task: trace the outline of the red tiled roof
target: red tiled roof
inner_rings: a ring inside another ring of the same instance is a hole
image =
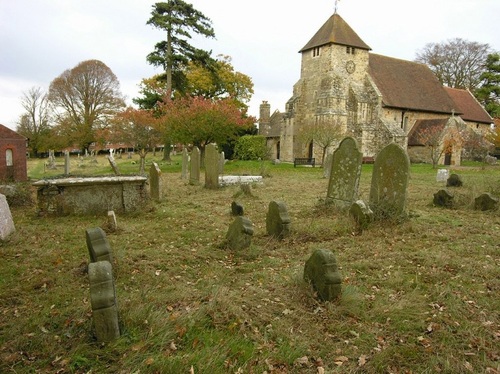
[[[425,119],[423,120],[417,120],[408,135],[408,146],[420,146],[424,145],[420,137],[421,131],[428,131],[433,133],[435,131],[441,133],[444,129],[448,120],[449,119]]]
[[[0,139],[17,139],[17,140],[21,139],[25,140],[27,139],[23,136],[5,126],[0,124]]]
[[[447,87],[443,87],[455,104],[455,111],[462,114],[460,115],[464,121],[469,121],[481,123],[489,124],[493,123],[493,120],[486,110],[485,110],[473,95],[468,90],[458,89]]]

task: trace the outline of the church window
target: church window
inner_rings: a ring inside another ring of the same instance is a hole
[[[355,49],[354,47],[346,46],[346,52],[347,54],[351,54],[354,55],[355,53]]]
[[[7,149],[6,152],[6,166],[13,166],[13,154],[12,149]]]
[[[313,57],[316,57],[320,55],[320,47],[317,47],[313,48]]]

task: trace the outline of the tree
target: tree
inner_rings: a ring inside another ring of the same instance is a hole
[[[148,110],[136,109],[129,107],[127,109],[117,114],[114,119],[110,131],[110,139],[126,143],[133,146],[138,152],[140,157],[140,168],[139,173],[144,175],[145,169],[145,158],[150,149],[154,148],[161,140],[161,135],[156,128],[157,121],[152,112]]]
[[[464,154],[467,158],[471,160],[485,162],[487,156],[493,151],[495,147],[493,141],[494,136],[493,132],[485,134],[477,132],[472,129],[468,128],[463,133],[463,148]]]
[[[34,156],[38,156],[38,152],[44,148],[44,140],[50,136],[50,125],[51,113],[47,94],[43,92],[40,87],[33,87],[27,92],[23,93],[21,104],[26,112],[21,115],[16,128],[17,132],[29,139],[29,147]]]
[[[80,63],[71,70],[67,70],[51,82],[49,90],[49,101],[59,110],[56,114],[58,125],[62,127],[61,131],[67,135],[69,141],[77,144],[83,149],[88,149],[91,143],[95,141],[95,130],[107,126],[110,119],[125,106],[122,94],[119,89],[119,81],[110,68],[100,61],[96,60],[88,60]]]
[[[266,139],[263,135],[245,135],[238,138],[236,142],[234,152],[237,158],[241,160],[262,160],[268,158],[269,154],[269,149],[267,148]]]
[[[480,87],[475,92],[475,96],[491,116],[496,118],[500,117],[500,53],[489,54],[486,61],[486,70],[481,74],[480,79],[481,80]]]
[[[316,145],[319,146],[322,151],[322,156],[321,163],[323,164],[328,148],[340,141],[344,135],[344,132],[341,125],[338,121],[332,119],[331,121],[327,120],[318,121],[313,124],[308,124],[300,128],[298,136],[301,141],[306,144],[312,142]]]
[[[485,63],[488,55],[491,51],[489,45],[475,42],[470,42],[459,38],[455,38],[447,42],[439,43],[428,43],[421,51],[417,52],[415,60],[429,66],[442,84],[452,88],[467,89],[473,92],[480,85],[481,79],[480,77],[484,70]]]
[[[198,11],[190,4],[188,4],[181,0],[169,0],[166,2],[161,2],[153,4],[152,16],[146,23],[162,30],[166,31],[166,40],[160,42],[155,45],[155,50],[147,56],[147,61],[154,66],[159,66],[164,69],[166,77],[166,90],[171,93],[175,90],[183,91],[186,79],[183,70],[191,60],[207,66],[211,61],[210,54],[211,53],[197,48],[188,43],[187,39],[191,39],[191,32],[207,37],[215,37],[214,31],[211,25],[211,20],[202,13]]]

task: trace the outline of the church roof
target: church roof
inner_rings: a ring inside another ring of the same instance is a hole
[[[368,50],[372,50],[352,29],[336,12],[329,18],[310,40],[299,52],[302,52],[317,47],[333,43]]]
[[[387,107],[438,113],[454,113],[461,114],[454,103],[430,68],[424,64],[393,58],[375,54],[369,54],[369,73],[382,95],[383,105]]]
[[[8,140],[16,139],[21,140],[25,140],[27,139],[23,136],[5,126],[0,124],[0,139],[10,139]]]
[[[485,110],[473,95],[468,90],[458,89],[448,87],[444,87],[444,88],[455,104],[455,111],[461,113],[461,118],[466,121],[489,124],[493,123],[493,120],[486,110]]]
[[[434,134],[441,134],[445,127],[448,121],[448,118],[443,118],[439,119],[427,119],[417,120],[408,135],[408,146],[423,146],[424,142],[421,136],[423,133]]]

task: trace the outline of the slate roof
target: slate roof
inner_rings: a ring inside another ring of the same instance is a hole
[[[372,50],[336,12],[330,17],[309,41],[299,52],[303,52],[310,49],[321,46],[333,43],[348,46],[354,47],[366,50]]]
[[[423,146],[424,144],[420,138],[420,134],[424,131],[428,131],[432,133],[441,133],[445,127],[447,123],[448,119],[444,118],[445,119],[429,119],[417,120],[408,135],[408,146]]]
[[[493,119],[472,94],[468,90],[458,89],[448,87],[444,87],[445,90],[454,102],[456,112],[459,112],[461,117],[464,121],[468,121],[480,123],[489,124],[493,123]]]
[[[27,139],[23,136],[5,126],[0,124],[0,139],[10,139],[25,140]]]
[[[369,54],[369,73],[382,95],[383,106],[388,107],[438,113],[455,113],[460,114],[452,100],[430,68],[424,64],[393,58],[375,54]]]

